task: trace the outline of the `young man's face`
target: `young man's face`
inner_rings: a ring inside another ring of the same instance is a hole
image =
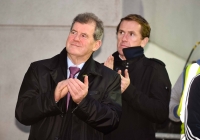
[[[93,52],[94,51],[95,51],[100,47],[101,43],[101,41],[99,40],[95,41],[93,36],[95,29],[96,26],[94,22],[90,22],[86,24],[82,24],[78,22],[75,22],[70,32],[66,42],[66,48],[69,55],[81,58],[85,60],[85,59],[87,60]]]
[[[123,53],[122,49],[125,48],[133,47],[138,46],[144,47],[148,41],[146,42],[145,40],[148,38],[142,39],[142,36],[140,32],[141,28],[141,25],[135,21],[129,21],[125,20],[121,22],[117,35],[117,49],[119,53],[122,57],[124,56]]]

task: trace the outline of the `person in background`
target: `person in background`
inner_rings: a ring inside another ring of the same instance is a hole
[[[161,124],[165,122],[168,118],[169,112],[169,102],[171,90],[171,84],[164,63],[158,59],[150,58],[145,57],[143,49],[149,40],[150,34],[151,29],[148,22],[141,16],[136,14],[131,14],[121,19],[121,20],[117,27],[117,52],[115,52],[110,56],[109,56],[104,65],[118,72],[121,76],[122,105],[122,116],[118,128],[111,133],[110,140],[155,140],[156,124]]]
[[[103,23],[97,16],[92,13],[84,13],[76,16],[73,21],[66,43],[66,47],[61,52],[61,53],[49,59],[33,62],[26,73],[21,86],[16,107],[15,114],[18,121],[25,125],[31,125],[29,140],[103,140],[105,134],[107,134],[113,130],[118,126],[122,110],[121,107],[121,94],[120,81],[121,83],[120,75],[99,63],[93,60],[92,53],[99,49],[102,43],[103,34],[104,32]]]
[[[172,121],[177,122],[181,121],[180,120],[180,118],[177,113],[178,108],[180,101],[180,99],[182,94],[183,84],[183,73],[181,73],[181,74],[178,78],[172,89],[170,100],[169,109],[169,117]]]
[[[190,84],[188,88],[188,93],[186,97],[186,101],[185,116],[185,136],[186,140],[200,140],[200,108],[199,110],[200,106],[200,74],[199,74],[192,79]]]
[[[184,120],[185,104],[184,106],[186,97],[188,91],[188,87],[192,79],[193,78],[198,74],[200,73],[200,69],[199,64],[200,66],[200,60],[196,60],[198,61],[193,61],[191,64],[187,65],[187,66],[184,70],[180,75],[177,80],[173,88],[172,89],[171,98],[170,96],[169,112],[169,116],[170,120],[174,121],[175,122],[182,122],[181,127],[180,125],[181,131],[180,130],[181,135],[181,138],[179,139],[184,140],[185,138]],[[182,106],[183,103],[183,108]],[[181,118],[179,117],[182,116]]]

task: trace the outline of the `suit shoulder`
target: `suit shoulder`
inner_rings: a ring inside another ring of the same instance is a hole
[[[112,75],[113,73],[113,75],[117,75],[119,74],[115,71],[103,65],[105,64],[101,63],[100,63],[96,61],[96,64],[99,69],[100,70],[101,70]]]
[[[31,67],[35,68],[39,66],[49,67],[53,65],[51,64],[57,64],[58,58],[60,56],[57,55],[55,56],[51,57],[53,58],[44,59],[32,62],[31,65]]]
[[[164,66],[165,68],[165,63],[158,59],[154,58],[149,58],[150,62],[154,64]]]

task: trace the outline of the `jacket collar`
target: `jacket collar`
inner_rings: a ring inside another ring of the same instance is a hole
[[[144,49],[140,46],[136,46],[134,47],[124,48],[123,51],[123,53],[126,59],[129,60],[139,56],[142,56],[144,53]]]
[[[65,47],[61,52],[60,54],[56,55],[57,59],[53,59],[52,57],[52,60],[50,64],[46,64],[46,68],[47,67],[50,69],[50,73],[52,77],[56,84],[61,81],[67,79],[67,58],[67,52]],[[98,68],[98,64],[97,66],[96,63],[93,59],[93,55],[91,55],[89,59],[86,61],[77,78],[82,81],[84,80],[84,75],[88,75],[90,80],[94,79],[92,78],[94,76],[102,76],[100,71],[102,70]],[[91,78],[90,77],[92,75],[94,75]]]
[[[122,60],[119,56],[119,55],[118,51],[112,54],[116,62],[120,62],[124,63],[122,62],[126,63],[129,62],[131,63],[136,61],[145,56],[143,51],[143,47],[142,49],[139,45],[138,47],[132,47],[124,49],[123,48],[124,55],[126,58],[126,60]]]
[[[94,77],[95,76],[102,76],[101,71],[101,70],[98,66],[96,61],[94,61],[93,56],[92,54],[90,57],[85,63],[78,76],[78,80],[79,78],[82,82],[84,78],[84,75],[87,75],[89,78],[90,83],[93,79]]]
[[[50,66],[49,65],[50,73],[51,75],[53,80],[54,80],[56,84],[61,81],[67,78],[67,58],[66,60],[67,55],[66,48],[64,48],[59,55],[58,55],[54,57],[58,57],[58,59],[51,59],[53,60]]]

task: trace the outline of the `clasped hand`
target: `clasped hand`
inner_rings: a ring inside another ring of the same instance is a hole
[[[129,70],[125,69],[124,74],[125,75],[123,78],[121,70],[118,70],[118,74],[120,74],[121,80],[121,93],[123,93],[130,84],[130,80],[128,71]],[[104,66],[105,66],[113,70],[114,64],[114,58],[112,55],[108,57],[104,64]]]
[[[88,76],[85,76],[84,79],[84,83],[82,82],[78,79],[76,79],[70,78],[62,81],[57,84],[54,94],[55,101],[57,102],[62,98],[68,94],[70,91],[70,94],[72,98],[73,101],[78,104],[83,100],[88,93]]]

